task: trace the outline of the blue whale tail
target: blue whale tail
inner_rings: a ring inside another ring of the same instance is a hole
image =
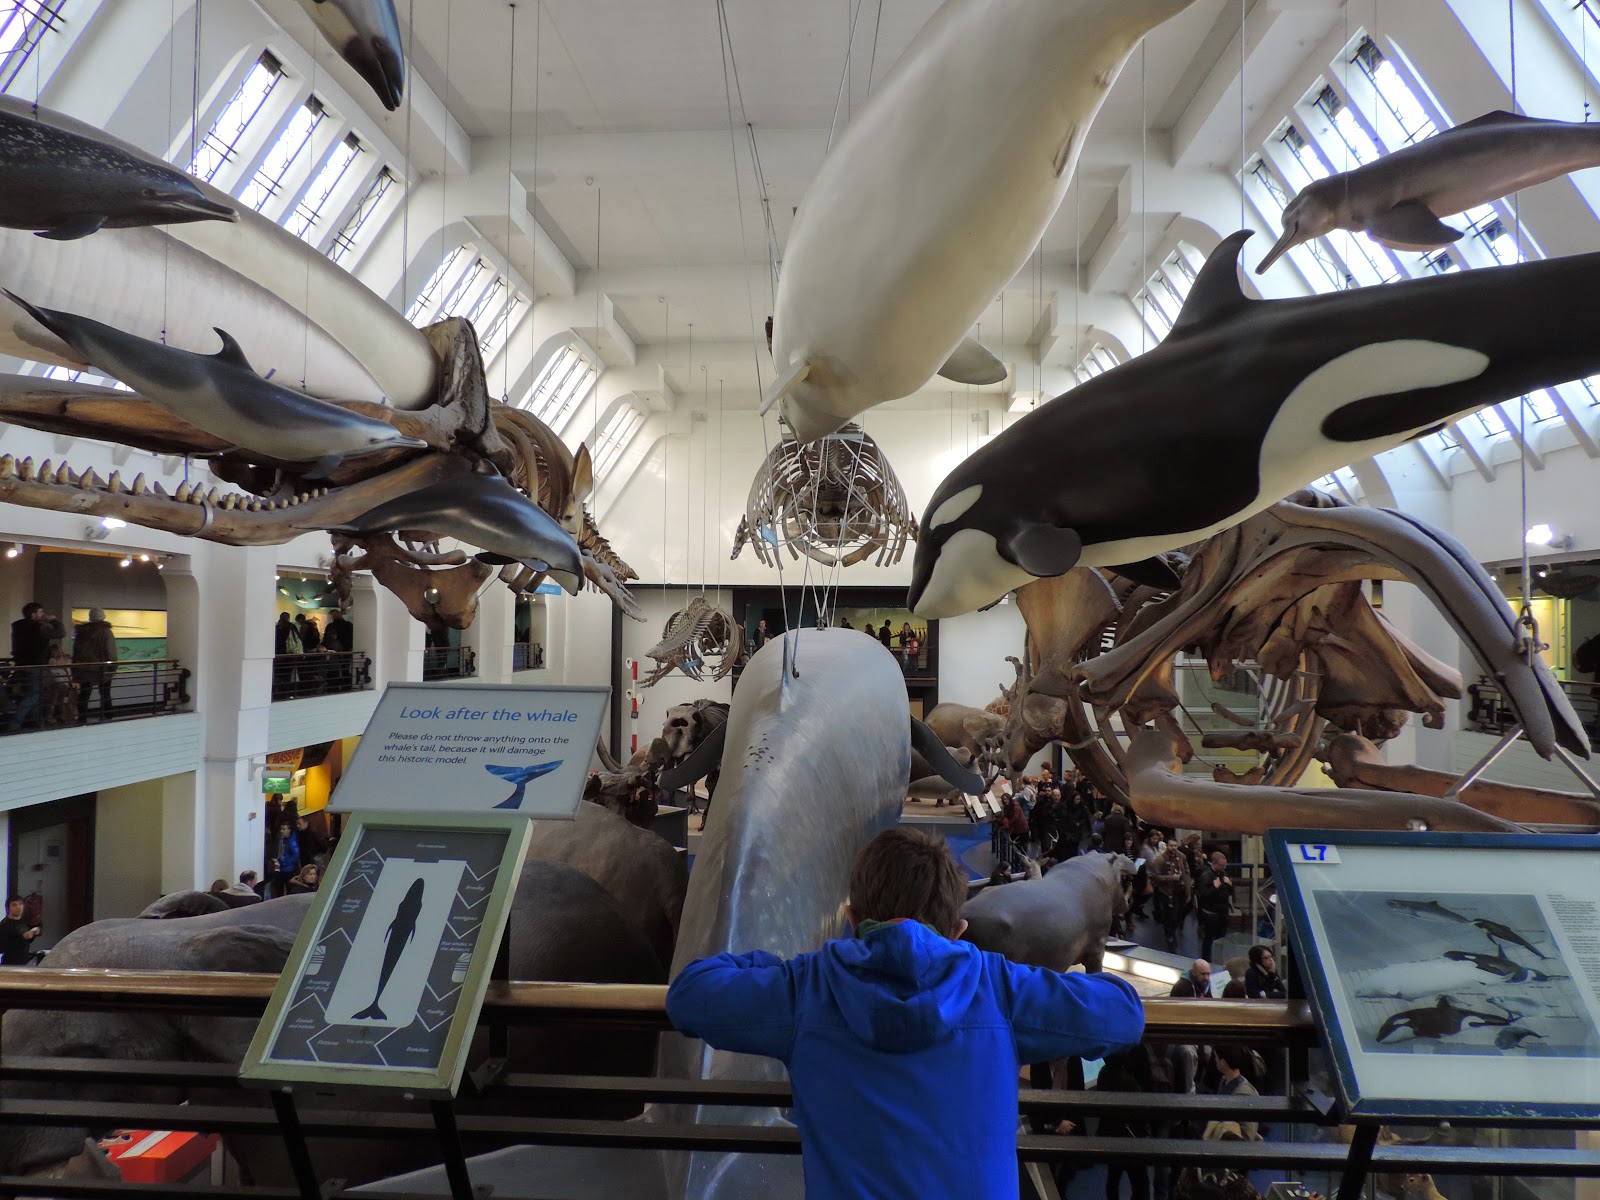
[[[365,1009],[353,1015],[352,1020],[387,1020],[386,1015],[375,1001]]]

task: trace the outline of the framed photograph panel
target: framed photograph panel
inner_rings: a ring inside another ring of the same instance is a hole
[[[1341,1101],[1351,1115],[1393,1118],[1600,1119],[1600,838],[1568,836],[1324,831],[1273,831],[1266,848],[1299,967],[1321,1025]]]
[[[244,1060],[240,1077],[247,1083],[395,1088],[433,1099],[455,1095],[530,836],[529,821],[514,814],[476,815],[381,814],[357,813],[347,827]]]

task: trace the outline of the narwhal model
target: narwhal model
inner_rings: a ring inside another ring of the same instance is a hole
[[[368,1007],[353,1015],[352,1020],[388,1020],[380,1005],[380,1001],[400,958],[414,938],[422,909],[425,891],[424,880],[419,877],[412,882],[408,890],[397,906],[396,913],[386,932],[386,945],[377,989],[372,1002]]]
[[[1290,249],[1338,229],[1367,232],[1377,242],[1396,250],[1425,251],[1442,248],[1465,236],[1440,220],[1567,174],[1600,165],[1600,124],[1558,122],[1495,111],[1383,156],[1356,169],[1315,180],[1293,198],[1282,213],[1282,235],[1257,268],[1261,274]]]
[[[804,443],[833,432],[867,408],[917,391],[937,372],[959,383],[990,384],[1005,379],[1006,367],[966,334],[1028,259],[1067,192],[1087,131],[1129,54],[1150,30],[1189,7],[1193,0],[947,0],[930,18],[841,134],[802,197],[784,254],[770,340],[778,377],[763,397],[763,412],[779,401],[796,438]]]

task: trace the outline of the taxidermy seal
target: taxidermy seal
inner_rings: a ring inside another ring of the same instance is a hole
[[[515,810],[520,809],[528,783],[559,768],[562,764],[561,760],[550,762],[542,762],[523,767],[514,767],[491,765],[485,765],[485,770],[495,776],[513,783],[515,788],[511,796],[493,807],[497,809]]]
[[[582,555],[577,543],[558,521],[484,463],[479,469],[453,474],[443,480],[387,501],[346,525],[330,527],[330,532],[370,534],[383,532],[424,531],[439,537],[451,537],[479,548],[479,560],[500,566],[517,561],[536,571],[548,574],[571,594],[576,594],[584,581]]]
[[[11,101],[0,106],[0,226],[34,231],[41,237],[57,240],[81,239],[103,228],[121,228],[212,220],[237,221],[235,208],[209,199],[189,175],[107,142],[56,127],[36,118],[27,107]]]
[[[425,890],[423,879],[419,878],[412,882],[406,894],[398,904],[395,915],[386,932],[386,943],[378,986],[371,1004],[365,1009],[353,1015],[352,1020],[387,1020],[386,1015],[378,1005],[401,955],[415,936],[417,924],[422,910]]]
[[[302,7],[309,13],[323,36],[371,87],[386,109],[393,111],[398,108],[404,95],[405,69],[400,30],[393,0],[299,0]]]
[[[935,491],[920,522],[909,601],[919,618],[950,617],[984,607],[1033,579],[1061,575],[1074,566],[1111,567],[1138,581],[1172,588],[1178,579],[1158,556],[1238,524],[1311,480],[1361,458],[1383,452],[1491,403],[1600,372],[1600,346],[1583,314],[1600,280],[1600,252],[1490,268],[1295,299],[1252,301],[1241,291],[1237,260],[1249,231],[1226,238],[1203,266],[1170,334],[1159,346],[1078,386],[1023,417],[958,465]],[[1083,469],[1059,470],[1064,453]]]
[[[1375,1041],[1384,1042],[1393,1034],[1401,1030],[1409,1030],[1415,1038],[1437,1039],[1458,1034],[1464,1028],[1480,1028],[1492,1026],[1508,1026],[1520,1018],[1516,1016],[1499,1016],[1457,1007],[1451,997],[1442,994],[1434,1006],[1407,1010],[1391,1015],[1379,1029]]]
[[[141,338],[76,314],[35,306],[6,290],[5,294],[97,370],[119,380],[192,425],[272,464],[313,464],[304,478],[319,479],[344,458],[403,448],[426,449],[425,441],[401,435],[393,426],[268,381],[254,371],[236,340],[221,328],[214,329],[224,344],[218,354],[202,355]]]
[[[1517,946],[1528,951],[1541,959],[1548,959],[1552,957],[1538,950],[1520,934],[1504,924],[1488,919],[1479,919],[1471,922],[1483,931],[1502,951],[1507,944]]]
[[[1439,219],[1484,205],[1522,189],[1580,170],[1600,166],[1600,125],[1552,121],[1497,110],[1384,156],[1359,168],[1313,181],[1292,199],[1281,216],[1283,234],[1256,269],[1260,275],[1291,248],[1340,228],[1366,232],[1375,240],[1395,250],[1426,251],[1449,245],[1465,235]]]
[[[1147,32],[1188,7],[1193,0],[947,0],[930,18],[835,142],[802,197],[784,255],[770,341],[778,377],[763,397],[763,412],[780,399],[794,435],[803,443],[835,431],[865,409],[920,389],[936,372],[962,383],[994,384],[1007,376],[1004,365],[965,335],[1031,254],[1067,191],[1087,131],[1125,60]]]

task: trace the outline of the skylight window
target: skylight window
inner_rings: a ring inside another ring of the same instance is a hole
[[[298,163],[308,159],[313,134],[325,116],[325,110],[321,102],[313,96],[297,109],[286,126],[268,150],[257,172],[239,195],[239,200],[258,212],[278,195],[290,170]]]
[[[610,471],[644,423],[644,415],[631,405],[624,405],[612,416],[598,440],[594,460],[594,474],[597,479],[603,477]]]
[[[46,33],[58,28],[60,11],[67,0],[11,0],[0,4],[0,91],[7,91],[18,77],[23,67]]]
[[[1487,407],[1475,414],[1475,419],[1485,434],[1490,437],[1508,436],[1510,432],[1497,409],[1493,407]]]
[[[1107,371],[1118,365],[1118,361],[1113,353],[1101,343],[1095,342],[1073,370],[1080,382],[1084,382]]]
[[[1350,108],[1343,101],[1330,85],[1325,84],[1314,105],[1328,118],[1344,149],[1351,158],[1349,164],[1341,164],[1341,170],[1348,170],[1376,160],[1381,152]]]
[[[1447,429],[1442,429],[1433,433],[1428,434],[1418,439],[1421,446],[1437,458],[1447,452],[1458,449],[1459,445]]]
[[[398,177],[386,166],[380,170],[334,238],[328,249],[328,256],[334,263],[340,263],[374,226],[373,218],[384,206],[384,198]]]
[[[208,182],[214,182],[224,166],[237,157],[239,149],[275,88],[285,78],[280,62],[269,52],[264,51],[197,147],[189,168],[191,173]]]
[[[299,238],[309,240],[314,226],[320,219],[330,199],[351,166],[360,155],[362,148],[359,139],[351,132],[336,146],[306,190],[304,196],[284,222],[285,226]]]
[[[468,252],[465,246],[458,246],[447,253],[424,284],[406,314],[407,320],[416,324],[424,313],[431,311],[436,294],[447,294],[449,290],[445,286],[447,278],[453,281],[459,270],[469,264]]]
[[[587,395],[598,376],[598,370],[574,345],[564,347],[547,362],[519,407],[529,410],[540,420],[554,427]]]
[[[1364,73],[1387,114],[1399,128],[1405,144],[1409,144],[1433,135],[1438,129],[1418,98],[1389,60],[1384,57],[1369,37],[1360,44],[1351,60]]]

